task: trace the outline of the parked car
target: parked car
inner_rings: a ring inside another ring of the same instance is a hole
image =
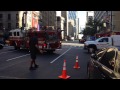
[[[79,39],[79,43],[84,43],[85,41],[85,39]]]
[[[91,54],[91,58],[87,65],[87,70],[88,78],[91,79],[120,79],[120,51],[117,51],[119,50],[115,47],[112,47],[108,48],[104,48],[93,54]]]
[[[76,39],[73,37],[71,37],[70,40],[74,41]]]

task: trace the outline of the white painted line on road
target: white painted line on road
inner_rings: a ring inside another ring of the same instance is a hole
[[[4,46],[4,48],[15,48],[12,46]]]
[[[29,55],[31,54],[28,54],[24,55],[17,57],[6,60],[6,61],[10,61],[18,58],[24,57]]]
[[[70,47],[67,51],[62,54],[52,61],[49,63],[53,63],[54,62],[59,58],[69,51],[72,47]]]
[[[18,50],[13,50],[13,51],[1,52],[0,54],[12,52],[17,51]]]
[[[0,78],[9,79],[24,79],[26,78],[22,78],[14,77],[4,76],[0,76]]]

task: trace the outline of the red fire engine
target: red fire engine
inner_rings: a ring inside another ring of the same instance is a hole
[[[38,39],[38,45],[40,52],[45,52],[45,51],[49,52],[53,52],[57,49],[61,49],[61,39],[62,41],[61,34],[61,30],[41,30],[39,31],[34,31],[35,32],[37,33]],[[15,49],[29,49],[29,36],[32,36],[33,35],[33,31],[31,31],[27,30],[15,29],[16,30],[12,30],[10,31],[9,44],[10,46],[14,46]]]

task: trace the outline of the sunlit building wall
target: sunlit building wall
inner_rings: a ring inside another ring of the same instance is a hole
[[[68,29],[67,25],[68,27],[67,18],[67,11],[61,11],[61,16],[64,17],[65,21],[64,22],[64,39],[68,38],[67,37],[67,29],[68,31],[67,27]]]

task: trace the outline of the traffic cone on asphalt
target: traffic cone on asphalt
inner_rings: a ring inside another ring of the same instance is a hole
[[[63,68],[62,75],[58,76],[58,77],[62,79],[67,79],[71,77],[67,75],[66,66],[66,60],[64,60]]]
[[[78,56],[76,56],[76,62],[74,67],[72,68],[79,69],[80,67],[78,61]]]

